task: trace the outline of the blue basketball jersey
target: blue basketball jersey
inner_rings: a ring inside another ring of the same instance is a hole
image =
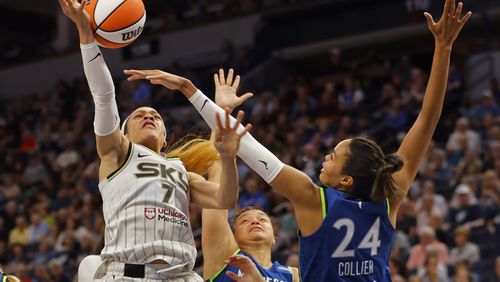
[[[354,200],[349,194],[330,188],[321,188],[320,192],[324,219],[320,227],[315,233],[305,237],[299,236],[300,244],[300,268],[301,282],[340,281],[379,282],[391,281],[388,263],[391,249],[395,235],[395,231],[389,220],[389,205],[388,201],[376,202]]]
[[[238,249],[235,254],[243,255],[251,259],[255,264],[266,282],[293,282],[293,276],[291,270],[286,266],[282,265],[275,261],[272,266],[268,269],[263,268],[252,256]],[[235,281],[225,274],[228,270],[239,275],[244,274],[238,268],[231,266],[225,265],[218,273],[211,278],[206,281],[211,282],[231,282]]]

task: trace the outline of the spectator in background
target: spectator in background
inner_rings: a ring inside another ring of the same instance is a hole
[[[474,119],[478,121],[481,121],[486,114],[488,113],[492,115],[495,120],[499,115],[500,117],[500,108],[496,103],[491,90],[489,89],[484,89],[481,95],[481,103],[474,109],[473,114]]]
[[[481,146],[481,141],[478,133],[475,131],[469,128],[469,120],[464,117],[460,117],[456,122],[456,126],[454,131],[449,137],[446,146],[447,151],[451,152],[457,150],[460,146],[460,138],[464,136],[467,140],[467,146],[468,150],[473,151],[471,152],[479,153]]]
[[[241,208],[252,206],[262,210],[266,211],[268,207],[268,201],[263,191],[259,184],[259,179],[253,174],[249,174],[246,178],[244,182],[244,192],[240,194],[238,201],[238,206]]]
[[[34,210],[32,214],[31,215],[31,223],[29,227],[29,231],[30,243],[35,243],[35,244],[39,242],[41,238],[49,233],[49,227],[47,223],[42,219],[38,210]]]
[[[419,243],[411,248],[410,255],[407,264],[407,268],[410,270],[415,270],[423,267],[427,265],[427,253],[430,247],[432,248],[436,254],[437,263],[438,262],[444,265],[448,264],[449,258],[448,250],[447,246],[440,242],[436,240],[435,236],[435,232],[433,228],[427,226],[423,227],[419,233]]]
[[[489,275],[489,279],[488,282],[500,282],[500,256],[498,256],[495,261],[494,271]]]
[[[434,149],[432,154],[431,159],[427,164],[425,168],[424,177],[433,181],[438,191],[448,190],[450,181],[452,179],[453,173],[451,168],[446,161],[445,151],[441,149],[438,148]]]
[[[474,265],[476,263],[480,261],[480,256],[479,247],[475,243],[469,242],[469,235],[470,231],[464,227],[458,227],[455,231],[455,241],[456,247],[453,248],[450,253],[450,265],[454,265],[460,261],[467,261],[470,265]]]
[[[483,164],[479,158],[477,153],[467,150],[465,153],[465,157],[461,159],[456,167],[454,176],[451,186],[454,186],[462,181],[464,177],[471,175],[478,175],[481,171]]]
[[[465,184],[461,184],[456,187],[453,201],[452,202],[453,207],[450,211],[450,216],[449,221],[451,225],[452,230],[460,226],[470,228],[480,226],[484,224],[484,220],[482,218],[482,213],[481,208],[478,204],[469,185]]]
[[[417,210],[421,209],[422,204],[424,199],[429,198],[431,199],[432,210],[436,212],[439,212],[442,216],[446,217],[448,214],[448,207],[446,199],[441,195],[435,193],[434,184],[431,180],[426,180],[423,184],[421,197],[416,201],[416,206]]]
[[[470,267],[468,261],[464,260],[459,260],[454,266],[455,272],[453,278],[453,282],[479,282],[479,276],[474,274],[470,271]]]
[[[447,269],[445,264],[439,261],[439,257],[438,250],[429,245],[424,255],[425,256],[425,260],[423,264],[418,270],[417,274],[420,278],[422,282],[448,282],[449,280]]]
[[[23,216],[17,216],[16,221],[15,228],[12,229],[9,234],[9,245],[11,246],[15,244],[26,245],[30,242],[30,231],[28,227],[27,228],[26,218]]]
[[[364,92],[359,88],[355,87],[354,80],[350,77],[346,77],[343,81],[343,89],[338,96],[338,102],[340,111],[346,113],[351,113],[357,110],[359,106],[364,99]]]

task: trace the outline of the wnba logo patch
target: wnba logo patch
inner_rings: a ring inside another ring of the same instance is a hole
[[[146,219],[151,220],[155,219],[156,215],[156,208],[144,208],[144,214]]]

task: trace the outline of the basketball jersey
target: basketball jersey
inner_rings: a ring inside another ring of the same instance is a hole
[[[299,236],[299,251],[301,281],[307,282],[334,281],[345,281],[374,282],[391,281],[388,263],[391,249],[395,235],[394,229],[390,222],[388,214],[390,208],[387,201],[377,202],[354,200],[349,194],[330,188],[321,188],[320,192],[323,211],[323,221],[319,229],[308,237]]]
[[[105,232],[105,245],[101,253],[102,261],[107,260],[132,263],[143,264],[159,259],[166,261],[170,265],[180,267],[184,264],[186,270],[193,270],[196,254],[196,250],[190,224],[188,207],[190,200],[190,195],[187,172],[180,159],[167,159],[144,146],[130,142],[126,160],[122,166],[98,184],[103,200],[103,213],[106,225]]]
[[[251,255],[244,252],[239,249],[233,254],[238,254],[243,255],[251,259],[257,267],[263,278],[265,282],[293,282],[293,276],[291,271],[289,267],[282,265],[275,261],[272,266],[268,269],[263,268]],[[219,272],[209,279],[208,278],[207,282],[234,282],[230,277],[226,275],[226,272],[230,271],[240,276],[243,275],[241,270],[233,266],[225,265]]]

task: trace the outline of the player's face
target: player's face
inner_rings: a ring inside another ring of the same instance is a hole
[[[249,210],[240,215],[236,220],[235,225],[235,229],[234,233],[237,241],[239,243],[247,244],[253,242],[257,242],[268,241],[272,245],[274,242],[274,234],[272,224],[270,218],[263,212],[259,210]]]
[[[161,149],[165,140],[165,135],[166,137],[165,129],[161,115],[157,111],[152,108],[146,107],[142,107],[135,110],[130,116],[127,122],[127,135],[130,140],[135,143],[140,144],[146,144],[151,143],[151,140],[155,141]]]
[[[338,187],[344,177],[341,172],[348,155],[349,151],[349,145],[352,140],[348,139],[341,142],[334,148],[330,154],[324,156],[324,160],[319,178],[322,183],[327,186],[332,187]]]

